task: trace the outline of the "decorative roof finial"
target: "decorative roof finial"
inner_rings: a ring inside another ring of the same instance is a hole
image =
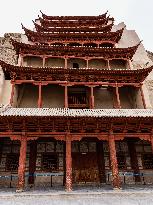
[[[21,22],[22,29],[24,29],[25,28]]]
[[[143,41],[142,39],[137,45],[138,48],[139,46]]]

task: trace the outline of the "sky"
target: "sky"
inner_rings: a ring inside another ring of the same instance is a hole
[[[13,33],[20,32],[24,33],[21,27],[21,22],[26,27],[32,30],[33,26],[32,20],[35,20],[39,15],[41,16],[40,10],[47,15],[56,15],[60,16],[65,15],[98,15],[105,13],[107,10],[111,17],[115,17],[115,24],[122,22],[126,23],[127,29],[135,30],[139,36],[140,40],[143,40],[143,44],[147,50],[153,51],[153,0],[1,0],[0,9],[0,36],[2,36],[8,32]]]

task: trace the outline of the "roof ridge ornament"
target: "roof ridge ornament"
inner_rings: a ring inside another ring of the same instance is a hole
[[[0,107],[0,114],[1,114],[6,111],[10,108],[12,108],[11,104],[5,104],[7,105],[1,104]]]
[[[137,45],[138,48],[139,46],[143,41],[142,39]]]
[[[26,29],[25,28],[21,22],[22,29]]]

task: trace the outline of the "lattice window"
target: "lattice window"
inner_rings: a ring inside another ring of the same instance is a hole
[[[69,108],[88,108],[88,97],[86,91],[69,91],[68,94],[68,100]]]
[[[153,169],[153,154],[143,154],[143,161],[142,159],[143,163],[143,168],[146,169]]]
[[[53,171],[57,171],[58,169],[58,156],[59,155],[50,153],[46,153],[42,155],[42,170],[45,171],[49,172]]]
[[[13,154],[15,153],[11,154],[7,154],[6,159],[6,171],[12,171],[10,172],[14,171],[17,171],[18,170],[19,160],[19,154]]]
[[[118,168],[121,169],[126,169],[126,159],[125,155],[118,155],[117,158],[118,164]]]

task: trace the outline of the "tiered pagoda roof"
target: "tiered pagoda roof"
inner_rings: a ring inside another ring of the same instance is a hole
[[[98,32],[94,32],[84,33],[80,32],[78,33],[66,32],[66,30],[64,27],[65,33],[59,33],[57,30],[57,33],[53,33],[47,32],[49,33],[43,32],[35,32],[28,29],[23,26],[22,26],[29,41],[36,42],[56,42],[61,41],[59,42],[66,41],[78,41],[86,41],[91,42],[95,40],[100,41],[116,43],[120,40],[123,32],[124,28],[121,29],[115,32],[101,32],[103,33]],[[110,29],[110,24],[109,27]],[[78,28],[77,29],[78,31]]]
[[[122,35],[124,29],[121,29],[115,32],[111,32],[112,27],[114,22],[114,18],[107,17],[107,11],[105,14],[97,16],[61,16],[63,17],[55,16],[48,16],[42,13],[42,17],[43,18],[39,17],[39,23],[34,22],[35,27],[37,32],[32,31],[26,28],[22,25],[23,30],[24,29],[25,33],[27,36],[29,41],[35,42],[39,42],[43,43],[48,42],[61,41],[59,42],[65,41],[69,42],[70,41],[79,41],[86,42],[84,41],[90,42],[94,41],[96,38],[96,41],[101,41],[112,42],[112,45],[113,44],[117,43],[120,39]]]
[[[140,43],[132,47],[124,48],[114,48],[114,46],[121,39],[124,28],[113,32],[111,30],[113,25],[114,19],[107,16],[107,11],[105,14],[97,16],[48,16],[42,13],[42,18],[39,18],[40,24],[34,22],[35,27],[37,31],[32,31],[22,26],[29,41],[33,42],[34,44],[30,44],[20,43],[13,40],[12,39],[12,43],[17,52],[24,55],[29,55],[51,57],[63,57],[65,56],[75,58],[73,57],[78,57],[82,58],[86,57],[93,58],[98,58],[111,60],[112,59],[118,59],[131,60],[137,49]],[[84,44],[89,43],[97,43],[101,44],[100,48],[97,47],[77,46],[68,45],[67,43],[78,43]],[[95,25],[89,25],[93,23]],[[103,43],[105,45],[102,47]],[[66,43],[66,44],[61,43]]]
[[[111,32],[110,29],[113,24],[113,18],[107,17],[107,13],[104,14],[99,16],[91,17],[83,16],[85,17],[77,17],[72,16],[68,17],[48,16],[42,13],[42,18],[39,19],[41,24],[38,26],[46,29],[50,32],[45,32],[42,28],[41,32],[39,31],[35,32],[29,30],[24,27],[23,28],[29,40],[35,42],[31,44],[23,43],[11,40],[17,54],[21,54],[24,56],[41,56],[46,58],[55,57],[64,57],[77,58],[77,57],[85,59],[87,56],[89,60],[93,58],[97,58],[109,60],[118,59],[131,60],[141,42],[139,44],[132,47],[124,48],[89,47],[83,46],[57,45],[44,45],[49,41],[62,41],[67,42],[71,39],[73,43],[79,40],[83,42],[86,40],[92,42],[97,39],[103,42],[112,42],[116,43],[120,40],[124,28],[115,32]],[[109,83],[121,83],[136,84],[142,83],[151,71],[153,67],[135,70],[128,70],[108,69],[82,68],[76,69],[68,68],[66,69],[61,67],[59,68],[51,67],[53,68],[45,67],[28,67],[16,66],[5,63],[2,61],[0,61],[0,65],[1,65],[5,73],[10,76],[13,81],[21,80],[30,81],[45,81],[50,82],[54,81],[65,82],[71,82],[82,83],[87,82],[89,83],[94,82]],[[76,32],[75,28],[76,30],[85,29],[85,32]],[[91,22],[97,25],[90,27]],[[92,28],[97,29],[97,31],[92,32]],[[61,24],[57,28],[57,24]],[[100,31],[103,27],[103,32]],[[44,25],[41,25],[43,21]],[[80,24],[78,26],[74,24]],[[65,29],[70,29],[68,31]],[[109,21],[109,23],[105,21]],[[44,44],[40,43],[44,42]]]
[[[66,32],[69,33],[67,32],[80,33],[86,33],[90,31],[93,32],[98,32],[96,33],[105,32],[110,32],[112,28],[112,26],[115,24],[111,23],[103,26],[104,25],[99,25],[92,27],[87,26],[89,25],[82,27],[59,27],[61,28],[53,27],[44,27],[38,24],[33,21],[35,27],[37,32],[46,32],[53,33],[57,32],[62,33]]]
[[[102,82],[103,84],[116,83],[142,83],[148,75],[152,70],[153,66],[148,68],[133,70],[122,70],[124,69],[116,70],[102,69],[90,68],[81,68],[77,69],[73,68],[67,68],[67,69],[59,67],[58,68],[44,67],[46,68],[38,67],[24,67],[12,65],[8,64],[3,61],[0,61],[0,64],[5,74],[9,74],[10,75],[12,80],[38,81],[53,81],[70,82],[92,82],[90,83],[97,82],[97,83]]]
[[[48,16],[44,14],[41,11],[42,15],[42,18],[39,17],[39,18],[41,25],[38,24],[34,22],[35,27],[38,32],[80,32],[78,33],[83,32],[107,32],[111,31],[111,29],[113,25],[114,19],[109,17],[107,17],[107,12],[104,14],[97,16]],[[110,21],[109,24],[108,23],[107,25],[108,21]]]
[[[101,48],[83,47],[63,46],[54,46],[38,45],[34,45],[22,43],[18,42],[14,40],[11,40],[13,45],[17,52],[18,53],[33,55],[41,55],[58,56],[62,56],[79,57],[98,57],[106,59],[132,59],[132,58],[136,51],[140,43],[135,46],[126,48]]]
[[[42,15],[43,19],[48,20],[54,20],[52,21],[59,20],[57,21],[62,20],[91,20],[102,19],[106,19],[108,11],[105,13],[101,15],[97,16],[49,16],[45,14],[40,10],[40,11]]]
[[[39,22],[40,20],[41,25],[43,28],[52,27],[84,27],[89,26],[87,27],[93,26],[91,27],[102,25],[102,24],[105,25],[110,21],[114,22],[114,19],[107,16],[107,12],[104,14],[97,16],[48,16],[44,14],[41,12],[42,13],[42,17],[39,17]]]

